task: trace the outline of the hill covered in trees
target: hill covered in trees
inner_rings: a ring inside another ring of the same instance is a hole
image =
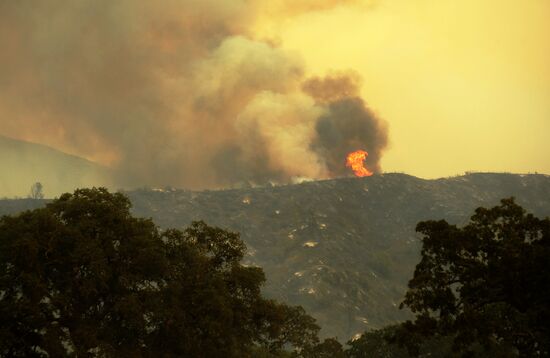
[[[453,224],[464,225],[475,208],[480,206],[489,207],[498,204],[501,198],[515,196],[518,204],[539,217],[550,216],[550,177],[543,175],[523,175],[478,173],[446,179],[425,180],[402,174],[388,174],[359,179],[351,178],[303,183],[295,185],[197,192],[172,189],[144,189],[127,192],[133,204],[133,214],[151,218],[162,227],[187,227],[193,220],[204,220],[209,224],[239,232],[248,248],[244,264],[262,266],[267,276],[265,295],[293,305],[302,305],[310,315],[316,318],[324,336],[337,336],[342,342],[367,329],[375,329],[409,318],[410,313],[397,309],[406,291],[406,285],[420,259],[419,235],[415,233],[415,226],[420,221],[432,219],[444,219]],[[0,215],[42,205],[41,200],[0,201]]]

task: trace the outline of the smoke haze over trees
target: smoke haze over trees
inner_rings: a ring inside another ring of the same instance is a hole
[[[278,2],[268,5],[260,1],[162,1],[158,2],[110,1],[48,1],[37,4],[26,2],[1,2],[0,7],[0,41],[4,53],[0,60],[0,135],[45,144],[68,153],[80,156],[112,168],[109,174],[117,186],[167,185],[195,188],[223,187],[241,182],[262,183],[270,181],[284,183],[300,177],[321,178],[344,175],[344,153],[361,148],[370,152],[368,164],[376,171],[380,170],[379,161],[387,142],[386,126],[372,112],[358,93],[358,79],[348,72],[333,73],[326,77],[308,78],[307,68],[298,55],[283,50],[270,41],[255,37],[252,28],[263,16],[284,17],[330,8],[350,1]]]

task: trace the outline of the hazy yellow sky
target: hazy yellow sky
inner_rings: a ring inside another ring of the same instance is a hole
[[[382,160],[384,172],[399,171],[427,178],[459,174],[467,171],[550,172],[550,20],[550,0],[383,0],[369,4],[345,5],[331,10],[259,23],[258,30],[263,36],[275,39],[284,48],[302,56],[312,74],[322,74],[332,70],[356,70],[362,78],[362,94],[373,109],[390,124],[390,146]]]

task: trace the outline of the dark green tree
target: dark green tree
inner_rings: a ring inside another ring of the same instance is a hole
[[[390,326],[377,330],[368,331],[363,334],[359,338],[348,342],[349,347],[346,351],[348,358],[368,358],[372,357],[383,358],[409,358],[410,356],[405,348],[401,347],[395,343],[392,343],[396,327],[394,326]]]
[[[403,304],[409,307],[416,315],[415,321],[405,323],[400,331],[401,341],[407,343],[412,353],[419,354],[419,344],[425,337],[446,336],[454,338],[453,348],[467,356],[475,355],[501,357],[512,356],[533,357],[550,355],[550,219],[539,219],[528,213],[511,199],[503,199],[500,205],[490,209],[478,208],[468,224],[461,228],[443,221],[432,221],[420,222],[417,226],[417,231],[423,234],[421,260],[416,268]]]
[[[383,358],[408,358],[413,357],[406,348],[400,345],[397,339],[401,332],[401,326],[397,324],[384,327],[380,329],[367,331],[357,339],[348,342],[349,347],[346,351],[347,357],[352,358],[368,358],[372,357]],[[452,350],[452,337],[435,335],[430,337],[424,337],[418,342],[418,355],[422,357],[441,358],[454,358],[460,356]]]
[[[299,356],[306,358],[346,358],[346,355],[342,345],[334,338],[328,338],[312,347],[309,347],[303,350]]]
[[[161,231],[151,220],[131,217],[129,200],[121,193],[111,194],[105,189],[81,189],[72,194],[65,194],[43,208],[0,219],[0,356],[13,357],[53,356],[160,357],[202,356],[248,357],[258,348],[282,352],[283,347],[300,350],[316,344],[319,327],[301,308],[291,307],[263,298],[259,289],[266,279],[261,268],[244,266],[240,263],[246,248],[237,234],[196,222],[183,232],[176,230]]]

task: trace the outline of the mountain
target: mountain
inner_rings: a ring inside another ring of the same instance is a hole
[[[36,182],[42,182],[46,196],[53,197],[78,187],[97,185],[108,185],[108,170],[104,167],[79,157],[67,154],[46,146],[0,136],[0,162],[3,169],[0,178],[0,197],[26,196],[29,192],[31,185]]]
[[[388,174],[362,178],[348,178],[303,183],[295,185],[198,192],[170,189],[145,189],[127,192],[134,204],[133,212],[139,216],[151,217],[162,227],[184,228],[193,220],[204,220],[210,224],[240,232],[248,247],[247,264],[263,266],[267,276],[265,295],[293,304],[300,304],[319,321],[324,336],[337,336],[342,342],[367,329],[381,327],[407,318],[409,313],[398,309],[408,282],[419,259],[420,241],[414,229],[418,221],[430,219],[443,219],[459,225],[465,224],[475,208],[481,206],[490,207],[498,204],[501,198],[515,196],[518,203],[539,217],[550,216],[550,176],[479,173],[445,179],[425,180],[403,174]],[[21,200],[17,201],[0,201],[0,213],[14,212],[44,204],[40,201]]]

